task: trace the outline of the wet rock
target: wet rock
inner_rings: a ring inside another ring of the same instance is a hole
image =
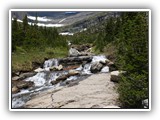
[[[124,73],[126,73],[126,71],[112,71],[111,74],[111,81],[115,82],[119,82],[120,78],[121,79],[120,75]]]
[[[12,88],[12,93],[14,94],[19,92],[20,90],[15,86],[13,87]]]
[[[67,75],[61,75],[63,76],[59,76],[56,80],[58,82],[66,80],[68,78]]]
[[[80,72],[76,70],[69,70],[68,75],[67,73],[67,77],[78,75],[80,74]]]
[[[16,86],[18,87],[16,88],[22,89],[26,89],[33,86],[34,84],[34,82],[28,81],[21,81],[19,82],[18,82]]]
[[[91,71],[93,73],[95,73],[100,72],[103,66],[103,64],[99,62],[95,62],[91,64],[90,72]]]
[[[24,73],[20,74],[20,80],[22,80],[26,78],[31,77],[37,74],[34,72],[26,72],[28,73]]]
[[[60,82],[55,80],[54,80],[50,82],[52,83],[50,84],[54,85]]]

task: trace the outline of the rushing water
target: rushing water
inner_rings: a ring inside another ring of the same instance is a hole
[[[25,79],[25,81],[30,81],[34,82],[34,86],[28,89],[23,90],[23,88],[19,93],[13,94],[12,95],[12,108],[19,108],[23,107],[23,106],[27,101],[31,99],[31,97],[43,91],[51,88],[55,88],[57,87],[66,85],[66,81],[73,81],[77,80],[84,79],[84,75],[85,76],[92,74],[90,70],[91,66],[92,63],[100,61],[105,61],[106,59],[106,57],[102,55],[98,56],[93,56],[92,60],[91,62],[84,65],[79,65],[81,66],[75,69],[76,70],[80,72],[80,75],[76,76],[71,76],[68,78],[63,82],[57,83],[59,84],[53,85],[52,86],[51,81],[55,80],[60,76],[63,74],[67,74],[69,72],[65,71],[50,71],[49,68],[53,66],[58,66],[59,64],[57,59],[50,59],[45,61],[43,67],[44,70],[40,72],[38,72],[35,76],[31,77]],[[106,66],[102,68],[101,72],[109,72],[109,68],[110,67]]]

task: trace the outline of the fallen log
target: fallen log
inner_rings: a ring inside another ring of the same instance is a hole
[[[84,61],[91,62],[93,57],[91,56],[79,56],[77,57],[72,57],[62,58],[58,59],[60,65],[61,64],[70,64],[68,65],[73,64],[80,64],[84,62]]]

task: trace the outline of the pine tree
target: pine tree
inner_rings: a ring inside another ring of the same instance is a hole
[[[14,19],[12,22],[12,51],[13,53],[16,49],[16,36],[18,31],[18,27],[17,18],[15,16]]]
[[[121,100],[123,106],[125,107],[132,108],[141,108],[142,106],[142,100],[148,98],[148,47],[148,32],[147,13],[145,12],[130,12],[128,13],[123,13],[122,16],[122,27],[120,33],[119,31],[118,47],[117,45],[118,50],[118,54],[117,55],[118,59],[117,63],[119,64],[120,68],[128,72],[127,73],[124,77],[123,75],[119,88],[120,98],[120,102]]]
[[[34,25],[37,30],[38,27],[38,15],[36,11],[35,16],[35,20]]]
[[[28,27],[28,19],[26,14],[25,17],[23,19],[23,29],[25,33]]]

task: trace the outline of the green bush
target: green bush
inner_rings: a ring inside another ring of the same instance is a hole
[[[142,100],[146,99],[147,97],[148,99],[148,84],[147,79],[145,75],[140,75],[136,73],[131,73],[133,74],[128,74],[122,77],[122,78],[119,84],[118,91],[120,95],[119,99],[121,102],[122,108],[143,108],[142,104]]]

